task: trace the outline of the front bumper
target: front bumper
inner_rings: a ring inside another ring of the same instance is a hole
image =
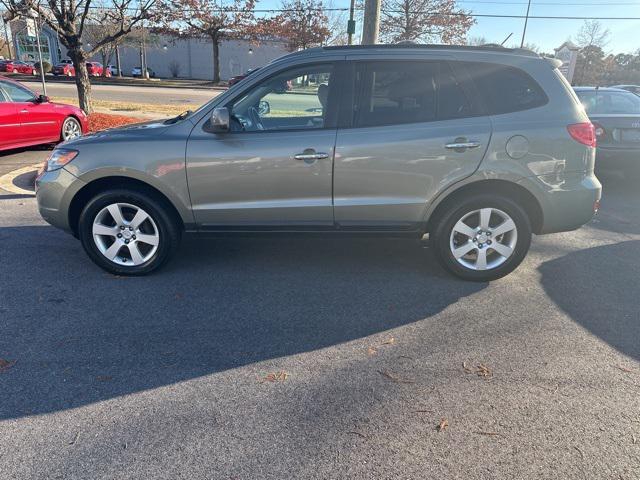
[[[537,198],[542,210],[542,225],[536,233],[543,234],[574,230],[589,222],[596,212],[600,201],[602,190],[602,185],[593,173],[575,172],[568,173],[545,175],[523,178],[519,183],[533,193]]]
[[[64,230],[68,232],[72,232],[72,228],[69,224],[69,208],[72,200],[78,191],[87,184],[63,168],[54,171],[41,173],[36,179],[36,195],[39,211],[44,220],[56,227]]]

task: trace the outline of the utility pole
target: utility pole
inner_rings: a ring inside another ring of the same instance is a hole
[[[363,28],[362,45],[378,44],[378,40],[380,21],[381,0],[365,0],[365,4],[363,24]]]
[[[530,8],[531,4],[531,0],[528,0],[528,4],[527,9],[524,26],[522,36],[520,48],[524,48],[524,44],[525,40],[527,26],[529,15]]]
[[[44,63],[41,46],[40,39],[40,26],[38,25],[39,15],[34,19],[34,21],[36,28],[36,35],[37,45],[39,60],[39,68],[43,91],[43,94],[46,98],[47,94],[44,67]]]
[[[8,51],[8,58],[11,59],[13,58],[11,44],[8,31],[7,22],[3,13],[2,17],[3,27],[5,38],[6,43]]]
[[[353,36],[355,33],[355,27],[356,27],[354,18],[355,6],[355,0],[351,0],[350,5],[350,13],[347,27],[348,39],[348,45],[353,45]]]

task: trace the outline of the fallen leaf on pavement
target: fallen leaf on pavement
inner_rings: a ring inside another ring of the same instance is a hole
[[[8,370],[16,364],[16,360],[12,361],[0,358],[0,373],[4,372]]]
[[[616,365],[616,369],[617,368],[624,372],[629,373],[637,373],[636,371],[624,366],[620,365]]]
[[[437,428],[438,431],[441,432],[448,428],[449,424],[448,425],[448,421],[446,418],[442,418]]]
[[[370,346],[367,351],[368,355],[370,355],[371,356],[376,354],[377,352],[377,350],[373,347]]]
[[[73,439],[68,442],[69,445],[74,445],[77,441],[79,437],[80,433],[78,430],[73,438]]]
[[[385,370],[379,370],[378,373],[379,373],[383,376],[396,383],[401,383],[410,384],[415,383],[414,381],[406,379],[402,379]]]
[[[265,376],[263,380],[270,382],[284,382],[287,378],[289,376],[286,372],[282,371],[278,371],[280,372],[271,373]]]
[[[395,339],[394,337],[390,337],[389,339],[383,342],[382,341],[382,345],[390,345],[395,344]]]
[[[492,371],[488,367],[483,364],[479,364],[474,367],[469,367],[465,361],[462,365],[465,373],[474,373],[482,377],[489,377],[493,376]]]

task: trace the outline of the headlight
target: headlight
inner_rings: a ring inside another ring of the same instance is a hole
[[[46,171],[53,171],[61,168],[72,161],[78,154],[79,152],[75,150],[65,149],[54,149],[49,156],[45,162],[44,169]]]

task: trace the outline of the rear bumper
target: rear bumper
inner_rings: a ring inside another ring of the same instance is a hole
[[[581,173],[577,172],[558,175],[545,175],[523,178],[519,183],[533,193],[537,198],[542,210],[542,225],[537,234],[543,234],[574,230],[589,222],[596,212],[601,197],[602,187],[596,176],[592,173]]]

